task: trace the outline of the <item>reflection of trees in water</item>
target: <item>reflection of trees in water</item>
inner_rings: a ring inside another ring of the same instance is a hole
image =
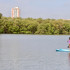
[[[2,35],[0,33],[0,49],[1,51],[2,43]]]
[[[0,33],[0,61],[2,58],[1,56],[2,52],[2,35]]]
[[[1,34],[0,36],[0,48],[1,46]]]

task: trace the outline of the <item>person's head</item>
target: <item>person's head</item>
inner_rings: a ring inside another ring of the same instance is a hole
[[[69,39],[70,41],[70,36]]]

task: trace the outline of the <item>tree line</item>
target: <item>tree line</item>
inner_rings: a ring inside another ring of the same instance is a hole
[[[30,18],[24,18],[26,19],[22,18],[13,18],[13,19],[9,17],[0,17],[0,34],[38,34],[51,35],[69,35],[70,33],[70,20],[56,19],[48,19],[36,18],[38,19]]]

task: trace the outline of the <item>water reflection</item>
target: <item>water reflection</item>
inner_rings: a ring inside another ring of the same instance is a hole
[[[67,56],[67,52],[66,54],[60,52],[59,53],[55,53],[55,48],[62,48],[60,47],[64,48],[65,45],[66,47],[66,40],[68,39],[67,36],[45,36],[47,35],[43,36],[35,35],[36,36],[32,35],[0,35],[0,70],[51,70],[52,67],[52,70],[62,70],[62,66],[63,68],[63,70],[70,70],[69,66],[70,67],[69,63],[68,65],[69,62],[70,64],[70,54],[69,52],[68,57],[64,57],[66,56]],[[64,61],[65,59],[67,61]],[[68,63],[66,63],[67,62],[68,60]],[[51,45],[50,43],[51,41]],[[61,53],[61,55],[59,54]],[[64,58],[64,60],[62,59]]]
[[[68,55],[69,61],[69,66],[70,64],[70,52]]]

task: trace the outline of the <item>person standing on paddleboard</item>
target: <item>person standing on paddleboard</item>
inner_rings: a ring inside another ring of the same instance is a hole
[[[67,41],[69,44],[68,48],[70,48],[70,36],[68,41]]]

